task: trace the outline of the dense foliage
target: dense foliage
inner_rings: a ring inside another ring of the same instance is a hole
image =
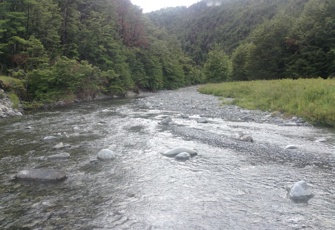
[[[129,0],[28,0],[0,0],[0,74],[9,76],[23,81],[27,91],[26,99],[30,101],[37,101],[48,103],[59,100],[94,97],[100,94],[123,95],[126,91],[139,89],[156,90],[164,88],[171,89],[202,81],[202,74],[193,67],[192,60],[184,55],[179,41],[164,30],[156,28],[145,16],[139,8],[131,4]]]
[[[241,80],[272,79],[310,77],[319,77],[326,78],[335,76],[335,1],[330,0],[208,0],[203,0],[187,8],[183,7],[163,9],[149,14],[149,18],[158,26],[166,28],[171,33],[175,34],[180,39],[184,51],[199,65],[207,65],[206,72],[218,72],[224,75],[226,70],[221,71],[221,65],[215,65],[209,68],[207,63],[213,61],[213,46],[219,46],[230,57],[232,64],[231,76],[221,80]],[[217,52],[218,57],[223,63],[227,62],[226,57],[220,57],[221,53]]]
[[[319,77],[326,78],[335,76],[335,1],[331,0],[203,0],[189,7],[168,8],[147,14],[143,14],[140,8],[131,4],[130,0],[0,0],[0,74],[22,80],[26,91],[21,99],[48,103],[59,100],[72,100],[76,98],[93,98],[100,94],[123,95],[129,90],[146,90],[173,89],[187,85],[207,82],[256,80],[261,79],[303,78]]]

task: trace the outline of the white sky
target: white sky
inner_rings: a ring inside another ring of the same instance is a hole
[[[201,1],[199,0],[131,0],[131,1],[133,4],[138,6],[143,9],[143,13],[146,13],[168,7],[185,6],[189,6],[195,3]]]

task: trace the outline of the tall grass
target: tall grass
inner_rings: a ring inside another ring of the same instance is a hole
[[[335,126],[335,79],[319,79],[302,79],[294,80],[290,79],[263,81],[237,82],[231,82],[216,84],[208,84],[199,88],[199,92],[223,97],[234,98],[232,103],[245,108],[252,109],[256,109],[282,112],[288,115],[293,115],[301,117],[315,124]]]

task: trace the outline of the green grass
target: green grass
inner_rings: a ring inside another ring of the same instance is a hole
[[[200,87],[199,92],[206,94],[210,94],[221,97],[234,98],[232,103],[244,108],[253,109],[258,109],[266,111],[279,111],[288,115],[292,115],[301,117],[314,124],[317,124],[331,126],[335,127],[335,79],[328,79],[326,80],[320,78],[316,79],[302,79],[294,80],[290,79],[280,80],[261,81],[239,82],[231,82],[215,84],[208,84]]]

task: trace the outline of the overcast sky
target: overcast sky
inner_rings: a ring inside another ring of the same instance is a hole
[[[189,6],[195,3],[201,1],[199,0],[131,0],[131,1],[133,4],[138,6],[143,9],[143,12],[146,13],[168,7],[185,6]]]

